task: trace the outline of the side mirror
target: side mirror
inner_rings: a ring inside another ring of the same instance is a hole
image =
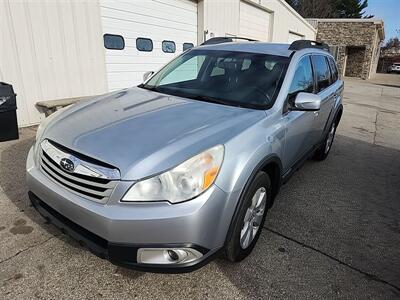
[[[296,95],[292,109],[292,110],[301,111],[316,111],[320,110],[321,102],[321,97],[318,95],[310,93],[301,92]]]
[[[150,77],[154,74],[154,71],[148,71],[144,73],[143,76],[143,82],[144,82]]]

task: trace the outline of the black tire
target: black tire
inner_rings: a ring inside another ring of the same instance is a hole
[[[232,262],[237,262],[242,260],[250,254],[256,244],[262,230],[268,210],[270,202],[272,201],[272,191],[270,177],[264,172],[259,172],[250,183],[249,187],[240,200],[240,207],[234,224],[232,224],[233,228],[232,234],[229,241],[227,243],[225,250],[225,255],[226,259]],[[241,231],[245,223],[244,219],[248,210],[252,204],[252,199],[258,189],[264,187],[266,196],[265,207],[263,211],[263,215],[257,231],[253,239],[247,247],[243,249],[240,241]]]
[[[325,160],[328,156],[333,144],[336,131],[337,127],[337,120],[336,120],[334,121],[333,121],[329,130],[323,142],[320,147],[316,150],[314,154],[313,159],[319,161]],[[331,134],[333,129],[333,135],[328,148],[327,147],[328,141],[329,143],[330,134],[330,132]]]

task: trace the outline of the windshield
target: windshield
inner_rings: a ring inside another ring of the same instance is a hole
[[[252,53],[209,50],[191,50],[178,57],[167,65],[146,83],[139,86],[140,87],[172,95],[180,96],[198,100],[250,108],[263,109],[271,108],[274,103],[285,75],[289,59],[286,57]]]

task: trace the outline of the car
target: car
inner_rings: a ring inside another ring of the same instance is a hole
[[[400,73],[400,63],[393,63],[390,67],[389,65],[388,72],[389,73]]]
[[[179,55],[157,72],[146,73],[144,82],[138,86],[108,93],[60,110],[51,115],[39,126],[34,144],[28,154],[26,170],[29,197],[36,210],[52,223],[100,257],[106,258],[116,265],[152,272],[189,272],[222,255],[229,261],[238,262],[247,257],[255,246],[281,185],[308,159],[325,160],[329,154],[343,110],[342,102],[343,82],[339,77],[334,58],[323,44],[306,40],[295,41],[291,44],[277,44],[253,41],[234,41],[230,38],[214,38]]]

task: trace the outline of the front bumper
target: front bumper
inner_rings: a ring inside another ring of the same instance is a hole
[[[234,209],[228,200],[230,195],[214,186],[195,199],[182,203],[172,205],[166,202],[142,203],[121,203],[120,199],[133,182],[121,181],[116,187],[108,202],[104,204],[97,203],[86,199],[66,189],[49,178],[35,165],[32,149],[27,158],[27,182],[29,190],[29,195],[33,205],[45,218],[79,241],[100,257],[106,258],[115,264],[138,269],[156,272],[187,272],[202,266],[215,256],[223,247]],[[137,252],[139,248],[176,248],[192,248],[202,253],[202,258],[189,263],[165,265],[138,264],[137,259]]]

